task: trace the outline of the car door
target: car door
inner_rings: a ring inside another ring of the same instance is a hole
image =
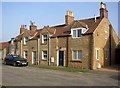
[[[6,64],[10,64],[9,61],[9,55],[7,55],[5,59]]]

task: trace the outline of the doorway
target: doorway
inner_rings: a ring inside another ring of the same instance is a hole
[[[36,51],[33,51],[32,54],[32,64],[36,64]]]
[[[59,66],[64,66],[64,51],[59,51]]]

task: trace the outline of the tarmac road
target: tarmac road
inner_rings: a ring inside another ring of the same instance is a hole
[[[92,71],[85,73],[68,72],[62,71],[52,70],[39,68],[29,67],[15,67],[7,65],[3,65],[2,68],[2,84],[6,86],[118,86],[118,72],[114,71],[110,72],[112,71]]]

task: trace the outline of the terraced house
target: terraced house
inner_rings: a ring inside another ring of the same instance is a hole
[[[103,67],[106,67],[115,64],[115,49],[116,49],[119,42],[119,39],[112,26],[108,18],[108,12],[105,3],[101,2],[100,7],[100,15],[99,17],[87,18],[88,19],[75,20],[74,16],[72,11],[67,11],[66,15],[65,16],[65,23],[60,25],[52,26],[53,27],[45,26],[41,29],[37,29],[37,26],[32,21],[29,29],[30,30],[26,29],[25,25],[22,25],[20,29],[21,33],[17,37],[11,40],[11,42],[12,43],[15,43],[13,48],[9,49],[11,53],[11,49],[15,52],[12,54],[17,54],[29,60],[29,64],[41,64],[55,66],[63,66],[76,68],[95,69]],[[12,45],[10,43],[10,48],[11,46]],[[12,42],[12,40],[14,40],[14,42]]]

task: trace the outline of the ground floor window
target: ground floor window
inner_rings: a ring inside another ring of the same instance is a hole
[[[108,56],[108,50],[107,49],[103,52],[105,52],[105,59],[108,59],[109,54]]]
[[[28,57],[28,52],[26,51],[24,51],[24,58],[27,59]]]
[[[73,50],[72,53],[72,60],[77,60],[81,61],[82,59],[82,50]]]
[[[96,60],[99,60],[100,56],[100,49],[96,49]]]
[[[42,52],[42,58],[43,60],[47,60],[47,51],[45,50],[43,51]]]

